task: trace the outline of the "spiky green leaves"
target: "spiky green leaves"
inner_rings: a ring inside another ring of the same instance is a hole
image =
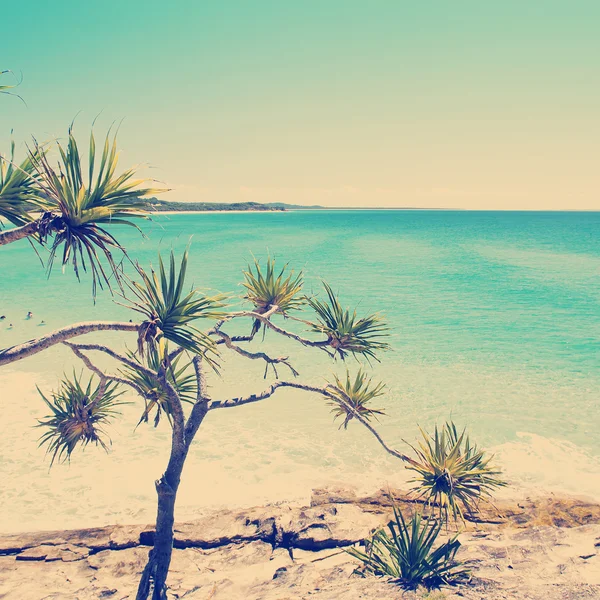
[[[8,157],[0,156],[0,228],[2,228],[2,218],[16,226],[24,225],[32,220],[31,212],[45,210],[47,206],[43,199],[38,186],[38,177],[31,157],[29,156],[18,165],[15,162],[15,143],[11,141],[10,153]],[[44,153],[46,149],[38,148],[38,153]]]
[[[349,353],[355,355],[361,355],[368,359],[377,359],[376,352],[389,350],[389,344],[383,341],[389,334],[389,329],[382,316],[378,314],[372,314],[359,318],[355,310],[344,309],[330,286],[325,282],[323,282],[327,297],[325,301],[309,297],[308,302],[317,315],[318,322],[311,325],[312,330],[326,335],[330,346],[343,359]]]
[[[464,564],[456,560],[455,556],[461,544],[455,536],[436,546],[436,542],[442,528],[442,522],[425,520],[417,512],[407,524],[398,507],[394,505],[394,519],[388,523],[388,530],[382,529],[376,532],[366,544],[367,549],[365,553],[355,548],[350,548],[347,552],[362,562],[366,572],[374,575],[390,577],[397,582],[412,588],[420,584],[431,586],[456,582],[468,576],[469,570]]]
[[[441,516],[464,519],[465,514],[470,516],[477,512],[479,501],[489,501],[494,490],[507,484],[501,479],[501,471],[491,464],[493,457],[471,444],[465,429],[460,434],[453,422],[448,422],[440,430],[436,425],[433,436],[421,430],[422,438],[418,446],[413,448],[417,456],[416,461],[409,463],[408,468],[417,472],[418,476],[411,482],[416,483],[417,495],[438,508]]]
[[[104,387],[101,383],[95,384],[93,376],[85,385],[75,373],[73,379],[65,378],[56,392],[52,392],[49,400],[38,388],[39,393],[52,413],[40,421],[38,426],[48,428],[40,439],[40,445],[46,445],[48,454],[52,455],[51,464],[57,459],[67,460],[78,445],[85,447],[88,443],[93,442],[107,448],[104,438],[106,434],[103,428],[117,413],[114,408],[122,402],[117,402],[121,394],[114,383],[107,383]]]
[[[247,270],[243,271],[244,279],[242,285],[246,290],[244,298],[252,303],[256,312],[264,314],[277,305],[279,313],[284,314],[301,307],[305,302],[301,294],[303,282],[302,271],[295,276],[293,271],[287,273],[288,264],[285,264],[276,275],[275,266],[275,260],[268,257],[265,271],[263,272],[257,259],[254,260],[254,267],[249,264]],[[253,334],[260,330],[260,322],[257,318],[253,326]]]
[[[158,375],[159,371],[164,367],[166,380],[173,386],[181,401],[193,403],[196,399],[197,387],[196,379],[191,362],[187,360],[180,354],[166,364],[164,357],[169,354],[167,349],[150,348],[142,357],[130,352],[128,357],[134,362]],[[154,427],[158,426],[163,412],[171,424],[171,412],[169,399],[167,391],[155,377],[150,377],[146,371],[129,366],[125,366],[121,372],[125,378],[135,385],[137,390],[143,397],[145,404],[144,410],[138,423],[148,422],[150,414],[154,413]]]
[[[279,312],[286,313],[294,309],[298,309],[304,304],[304,300],[300,295],[303,283],[303,276],[302,271],[294,276],[293,270],[285,276],[289,265],[284,265],[277,275],[275,271],[275,260],[268,257],[265,272],[261,270],[259,261],[255,259],[254,268],[249,264],[247,271],[243,271],[244,279],[242,285],[246,290],[245,299],[253,303],[256,310],[262,313],[266,312],[275,305],[279,307]]]
[[[188,251],[183,254],[179,268],[176,266],[174,254],[171,250],[168,274],[160,254],[158,262],[158,273],[153,268],[148,275],[139,265],[137,270],[142,281],[129,283],[128,286],[136,300],[130,299],[132,309],[143,315],[145,319],[139,333],[138,348],[142,356],[146,345],[154,352],[161,340],[168,340],[178,346],[195,354],[203,354],[208,362],[213,364],[217,353],[214,341],[207,335],[195,326],[195,322],[201,319],[219,319],[225,315],[220,309],[224,306],[225,295],[209,297],[202,294],[197,290],[184,291],[188,260]]]
[[[334,383],[330,383],[326,390],[336,398],[327,403],[332,406],[332,411],[334,418],[343,417],[342,427],[347,428],[349,422],[358,415],[368,420],[376,416],[385,414],[383,410],[369,407],[370,401],[384,394],[385,385],[381,382],[374,384],[360,368],[354,379],[351,379],[348,369],[344,380],[334,374]]]
[[[56,170],[51,164],[46,154],[41,152],[36,141],[29,156],[38,181],[39,190],[48,204],[49,215],[40,223],[40,233],[52,236],[49,270],[58,256],[62,265],[72,264],[78,279],[82,270],[91,272],[94,294],[98,285],[106,284],[110,287],[111,277],[120,284],[120,267],[112,252],[117,251],[122,255],[125,251],[112,234],[107,232],[104,225],[119,224],[137,227],[130,219],[148,215],[147,206],[141,197],[166,190],[144,187],[148,180],[136,179],[136,168],[129,169],[117,175],[118,154],[116,144],[116,135],[110,138],[110,132],[106,137],[101,154],[97,151],[93,132],[90,137],[87,169],[84,168],[82,155],[70,127],[66,148],[58,142],[59,160]]]

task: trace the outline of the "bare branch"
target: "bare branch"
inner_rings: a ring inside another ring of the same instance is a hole
[[[201,362],[201,358],[198,354],[192,359],[193,367],[194,367],[197,385],[197,399],[196,403],[207,402],[209,399],[207,392],[207,385],[206,378]]]
[[[145,398],[145,392],[136,384],[126,379],[115,376],[110,374],[106,374],[93,364],[89,357],[81,352],[80,347],[74,344],[67,342],[63,342],[63,344],[69,347],[77,357],[81,359],[89,370],[96,374],[101,380],[106,379],[124,385],[128,386],[135,390],[142,398]]]
[[[226,400],[219,401],[217,400],[211,402],[209,406],[209,410],[234,407],[256,402],[266,399],[273,395],[279,387],[288,387],[290,382],[278,381],[271,385],[268,389],[258,394],[254,394],[246,397],[233,398]]]
[[[197,431],[204,419],[208,411],[208,403],[210,399],[207,393],[207,387],[205,375],[202,367],[200,355],[196,355],[193,359],[193,364],[196,376],[197,386],[197,399],[185,425],[185,445],[188,450]]]
[[[294,382],[282,381],[277,381],[266,390],[261,393],[241,398],[234,398],[222,401],[214,401],[210,403],[209,410],[233,407],[256,402],[266,399],[273,395],[278,388],[283,387],[289,387],[319,394],[335,401],[339,403],[357,419],[377,440],[382,447],[391,455],[405,462],[414,463],[411,458],[389,447],[374,427],[350,404],[338,396],[333,394],[326,388],[322,388]]]
[[[184,348],[180,347],[178,347],[178,348],[170,353],[168,357],[169,362],[171,362],[178,356],[183,352],[184,352]]]
[[[43,337],[31,340],[21,344],[0,350],[0,366],[14,362],[38,353],[52,346],[78,336],[97,331],[138,331],[139,324],[132,323],[101,321],[97,322],[88,322],[71,325],[57,330]]]
[[[98,376],[102,380],[107,378],[106,374],[93,364],[89,358],[84,354],[80,350],[77,346],[68,342],[63,342],[64,345],[70,348],[77,357],[84,363],[87,368]]]
[[[235,318],[251,318],[260,320],[264,326],[279,334],[294,340],[306,346],[324,349],[329,345],[330,340],[310,340],[294,333],[286,330],[276,325],[270,321],[270,312],[263,314],[251,311],[242,311],[238,312],[230,313],[225,320],[231,320]]]
[[[158,375],[158,379],[160,383],[166,391],[169,401],[169,405],[173,419],[173,428],[172,441],[174,450],[183,450],[185,443],[185,436],[184,432],[185,426],[185,419],[181,402],[179,395],[172,384],[167,380],[167,367],[163,360]]]
[[[67,342],[62,342],[67,346],[71,348],[75,355],[83,361],[87,368],[99,377],[100,381],[95,400],[91,404],[98,402],[104,397],[108,383],[108,377],[97,367],[93,364],[87,356],[82,353],[79,349]]]
[[[244,357],[250,359],[260,359],[264,360],[266,364],[265,368],[264,377],[266,380],[269,364],[273,369],[276,378],[279,378],[275,364],[283,364],[289,368],[295,378],[299,375],[299,374],[289,362],[289,357],[283,357],[273,358],[262,352],[252,353],[241,348],[232,342],[232,338],[227,334],[219,329],[216,333],[219,335],[227,347]]]
[[[69,345],[80,350],[103,352],[116,360],[128,366],[145,374],[153,379],[156,383],[161,383],[159,376],[153,371],[145,367],[138,362],[131,360],[108,347],[100,344],[75,344],[73,343]]]
[[[5,231],[0,232],[0,246],[5,245],[36,234],[38,231],[38,221],[33,221],[21,226],[12,228]]]

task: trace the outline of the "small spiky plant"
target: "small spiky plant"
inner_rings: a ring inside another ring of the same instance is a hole
[[[300,308],[304,303],[304,298],[300,296],[303,284],[303,276],[302,271],[295,276],[293,270],[285,276],[288,266],[286,262],[277,275],[275,269],[275,260],[268,257],[265,271],[263,272],[257,259],[254,260],[254,267],[249,264],[247,270],[243,271],[244,279],[242,285],[246,290],[244,298],[254,304],[254,310],[260,314],[266,314],[273,306],[278,306],[278,312],[284,315],[295,309]],[[261,326],[260,320],[255,319],[252,331],[253,335],[259,331]]]
[[[407,468],[416,472],[418,476],[410,482],[416,484],[415,491],[418,498],[423,499],[430,505],[438,508],[440,516],[447,520],[450,515],[456,520],[460,519],[464,521],[465,515],[472,516],[477,513],[480,501],[490,502],[494,490],[507,484],[501,477],[501,471],[491,464],[493,456],[488,456],[484,450],[478,449],[476,445],[471,443],[465,429],[460,434],[453,422],[448,422],[439,430],[436,424],[433,436],[421,430],[422,438],[418,446],[413,448],[417,456],[416,460],[408,464]]]
[[[138,352],[143,356],[147,345],[151,351],[157,350],[160,340],[169,340],[184,349],[196,354],[202,354],[210,364],[215,365],[214,360],[217,355],[216,345],[212,339],[193,324],[197,319],[219,319],[225,315],[220,309],[225,306],[226,295],[218,295],[211,297],[206,296],[194,289],[184,293],[184,287],[188,261],[188,250],[183,253],[179,269],[176,265],[173,250],[170,254],[169,273],[167,274],[162,258],[158,259],[158,273],[152,269],[149,275],[140,266],[136,267],[142,282],[131,281],[128,286],[135,300],[129,298],[130,308],[146,317],[139,331],[138,344]]]
[[[11,140],[10,153],[8,157],[0,156],[0,228],[2,228],[2,218],[16,226],[22,226],[32,220],[31,211],[42,211],[47,209],[47,204],[43,199],[38,187],[38,178],[31,156],[26,157],[18,166],[15,162],[15,143]],[[45,149],[39,147],[38,151],[44,153]]]
[[[371,408],[368,404],[373,399],[384,394],[385,385],[381,382],[374,385],[372,383],[372,378],[368,378],[361,367],[352,382],[348,369],[344,380],[340,379],[337,375],[334,375],[334,383],[330,383],[327,389],[330,393],[340,399],[340,401],[333,400],[328,403],[332,408],[334,419],[340,417],[344,418],[342,425],[346,429],[351,419],[355,417],[357,413],[368,420],[379,415],[385,415],[384,410]]]
[[[58,143],[59,161],[56,170],[52,165],[46,153],[40,151],[40,146],[35,141],[30,153],[30,159],[37,176],[39,189],[48,205],[48,211],[40,220],[39,232],[43,239],[52,235],[48,265],[49,272],[59,254],[61,265],[71,264],[78,279],[82,270],[91,272],[93,293],[105,284],[111,287],[111,279],[121,284],[120,267],[113,253],[117,251],[122,256],[126,252],[113,235],[106,230],[106,225],[117,224],[138,227],[131,219],[148,216],[147,204],[141,197],[167,190],[145,187],[147,180],[135,178],[137,169],[131,168],[117,175],[118,154],[115,134],[112,138],[107,134],[101,155],[97,152],[94,135],[90,135],[87,173],[85,173],[82,156],[71,126],[66,147]],[[107,262],[108,270],[103,263],[101,257]]]
[[[326,301],[321,301],[316,298],[308,298],[308,303],[316,313],[318,322],[311,325],[311,329],[327,336],[330,346],[343,360],[347,354],[364,356],[367,360],[372,359],[378,360],[375,352],[388,350],[390,345],[382,340],[389,336],[389,330],[382,316],[378,314],[373,314],[358,318],[356,311],[351,312],[347,309],[343,309],[333,290],[327,283],[323,282],[327,297]]]
[[[454,557],[461,545],[456,535],[436,547],[436,542],[442,528],[441,522],[424,519],[417,512],[407,524],[398,506],[393,505],[394,519],[388,523],[388,530],[381,528],[366,542],[366,553],[353,547],[346,551],[351,555],[361,561],[366,572],[374,575],[391,577],[394,582],[413,588],[421,584],[429,587],[455,583],[468,577],[469,569]]]
[[[40,437],[40,446],[46,445],[48,454],[52,454],[51,465],[57,458],[62,461],[69,459],[78,444],[84,447],[92,441],[107,450],[107,445],[103,438],[107,435],[103,428],[117,413],[115,407],[123,403],[117,401],[123,392],[117,392],[115,383],[107,383],[104,387],[101,383],[95,384],[92,376],[86,385],[75,372],[72,380],[66,376],[57,391],[51,393],[50,400],[37,388],[42,398],[51,411],[50,415],[38,422],[38,426],[49,429]]]
[[[137,353],[129,352],[129,358],[133,361],[155,373],[159,372],[161,367],[165,366],[165,375],[167,380],[175,389],[180,399],[184,402],[193,403],[196,399],[197,385],[191,362],[187,361],[182,354],[175,357],[168,365],[164,364],[164,357],[168,355],[168,347],[162,343],[159,348],[152,347],[141,358]],[[171,424],[171,411],[167,392],[165,388],[144,372],[127,365],[121,371],[124,377],[135,385],[137,389],[142,391],[145,404],[144,410],[138,423],[148,422],[150,414],[155,410],[154,421],[154,427],[158,426],[163,412]]]

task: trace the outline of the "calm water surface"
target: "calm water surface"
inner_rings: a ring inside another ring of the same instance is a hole
[[[387,382],[388,392],[379,404],[387,411],[380,428],[393,444],[415,440],[419,425],[428,427],[449,417],[469,427],[475,439],[492,448],[516,485],[534,485],[600,496],[600,213],[539,213],[428,211],[307,211],[290,213],[162,215],[145,227],[147,240],[126,229],[120,238],[142,265],[156,259],[157,249],[183,249],[192,237],[189,273],[196,286],[240,294],[240,271],[253,256],[264,257],[268,253],[305,271],[306,290],[318,292],[323,278],[338,290],[344,304],[386,314],[393,331],[392,348],[373,369],[375,376]],[[153,519],[153,483],[167,460],[168,429],[144,426],[133,431],[141,405],[134,397],[112,429],[113,448],[108,456],[92,447],[52,471],[35,443],[41,431],[32,426],[45,413],[34,384],[47,391],[56,384],[57,374],[76,365],[65,350],[55,349],[0,372],[0,407],[3,417],[0,474],[7,485],[0,489],[3,512],[0,529],[24,529]],[[196,443],[185,474],[178,518],[190,517],[212,505],[243,505],[261,501],[302,498],[316,485],[339,481],[366,488],[403,481],[407,476],[396,460],[388,459],[358,425],[339,432],[322,400],[295,392],[287,392],[258,405],[210,414]],[[78,285],[70,273],[54,272],[48,281],[37,258],[26,242],[3,248],[0,254],[0,312],[8,317],[0,326],[0,346],[9,345],[78,320],[136,318],[104,293],[93,306],[87,281]],[[211,378],[213,398],[235,396],[265,388],[261,366],[226,358],[223,379]],[[291,354],[304,380],[319,384],[345,366],[269,335],[265,343],[272,352]],[[109,335],[102,338],[118,344],[135,341]],[[35,314],[31,322],[23,319],[29,309]]]

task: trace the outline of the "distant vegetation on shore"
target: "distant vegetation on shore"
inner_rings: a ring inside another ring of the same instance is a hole
[[[288,209],[307,209],[324,208],[316,205],[312,206],[307,206],[279,203],[261,203],[253,202],[231,203],[199,202],[180,202],[159,200],[155,198],[150,198],[149,202],[153,208],[158,211],[179,211],[183,212],[190,211],[284,211]]]

